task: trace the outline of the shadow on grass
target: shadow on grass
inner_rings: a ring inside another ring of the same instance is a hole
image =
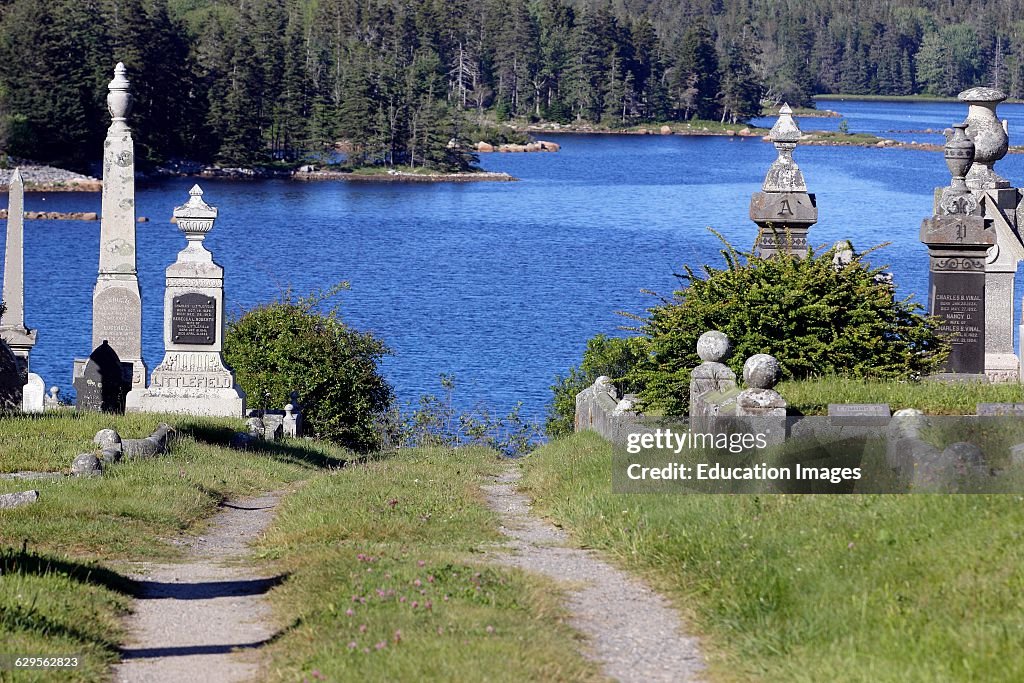
[[[60,575],[81,583],[96,584],[125,595],[132,595],[134,583],[131,579],[105,568],[92,564],[86,564],[12,548],[8,548],[0,551],[0,575],[33,575],[43,577],[50,575]]]
[[[118,644],[103,638],[98,638],[86,632],[59,622],[36,611],[35,607],[9,606],[0,605],[0,632],[26,632],[39,634],[48,638],[61,637],[80,643],[95,643],[111,652],[117,652]]]
[[[247,452],[258,455],[266,455],[280,462],[322,469],[337,469],[346,465],[347,460],[320,452],[314,449],[291,443],[279,442],[258,441],[248,448]],[[191,437],[198,442],[225,448],[229,447],[237,432],[229,427],[209,423],[184,421],[177,426],[178,435]]]

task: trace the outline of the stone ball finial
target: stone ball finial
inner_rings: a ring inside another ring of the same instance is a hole
[[[781,376],[781,368],[776,358],[767,354],[756,354],[747,359],[743,368],[743,379],[748,388],[761,389],[772,389],[777,383]]]
[[[74,476],[94,476],[102,474],[102,464],[98,457],[93,454],[87,453],[77,455],[72,464],[71,471]]]
[[[109,82],[107,99],[108,109],[114,122],[124,122],[131,108],[130,82],[126,76],[126,67],[119,61],[115,68],[115,74],[113,80]]]
[[[697,354],[703,362],[721,362],[728,357],[732,350],[732,346],[728,337],[725,333],[718,331],[707,331],[700,336],[697,342]]]

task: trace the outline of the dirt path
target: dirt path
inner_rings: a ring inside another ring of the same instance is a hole
[[[511,539],[506,547],[515,552],[497,556],[500,562],[583,586],[570,589],[568,607],[572,615],[571,624],[588,638],[591,647],[584,654],[602,665],[605,674],[623,683],[665,681],[698,681],[704,666],[697,639],[687,635],[680,617],[661,596],[647,588],[638,580],[606,563],[593,552],[570,547],[567,534],[530,514],[531,500],[515,490],[521,473],[514,464],[485,489],[490,506],[502,516],[502,532]]]
[[[275,492],[257,498],[224,504],[206,535],[195,540],[184,563],[144,565],[132,578],[140,582],[142,591],[129,622],[130,638],[122,653],[123,662],[115,667],[114,680],[127,683],[216,681],[222,683],[255,680],[259,665],[255,653],[243,651],[257,648],[273,635],[272,619],[263,595],[283,577],[261,575],[240,562],[248,555],[248,544],[262,534],[272,520],[275,507],[285,492]]]

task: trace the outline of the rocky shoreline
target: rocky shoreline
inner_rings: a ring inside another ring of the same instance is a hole
[[[411,183],[422,182],[513,182],[519,180],[509,174],[500,172],[440,173],[413,173],[394,170],[390,170],[384,173],[375,173],[371,174],[324,170],[313,170],[305,171],[299,170],[290,175],[291,179],[307,181],[328,180],[340,180],[354,182],[407,182]]]
[[[16,167],[20,169],[25,185],[25,190],[29,192],[98,192],[102,190],[102,181],[93,177],[50,166],[27,163]],[[0,186],[3,190],[7,189],[10,177],[14,168],[0,169]]]

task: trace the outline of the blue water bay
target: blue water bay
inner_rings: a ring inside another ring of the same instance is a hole
[[[587,339],[598,332],[615,333],[626,322],[615,311],[641,312],[656,301],[641,289],[671,293],[683,265],[720,264],[720,241],[706,229],[711,226],[738,247],[749,248],[756,234],[747,208],[776,152],[759,139],[713,137],[564,135],[557,154],[495,154],[481,156],[483,166],[522,178],[517,183],[421,184],[201,180],[207,199],[221,214],[206,243],[226,270],[227,309],[234,315],[289,290],[298,295],[345,280],[353,287],[338,299],[347,322],[380,335],[395,351],[383,367],[403,403],[439,389],[438,375],[453,374],[457,380],[456,400],[463,409],[481,402],[503,412],[522,400],[527,416],[542,418],[553,375],[577,362]],[[795,156],[818,199],[820,222],[810,233],[813,244],[829,245],[847,237],[860,249],[889,241],[872,259],[890,266],[901,294],[924,300],[927,284],[927,256],[917,237],[921,219],[930,213],[932,189],[949,181],[940,153],[889,149],[811,147],[798,149]],[[91,298],[98,260],[99,223],[26,221],[26,322],[40,331],[32,369],[70,394],[72,359],[90,352]],[[193,178],[139,185],[138,213],[152,220],[138,225],[139,275],[144,304],[144,355],[150,370],[162,357],[163,272],[185,241],[169,219],[173,207],[186,201]],[[99,194],[28,194],[27,210],[100,211]],[[1006,176],[1024,185],[1024,158],[1011,155],[997,167]],[[928,115],[931,105],[898,105]],[[860,110],[885,103],[857,103]]]

